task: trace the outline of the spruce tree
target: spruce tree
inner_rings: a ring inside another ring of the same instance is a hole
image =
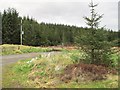
[[[93,4],[93,1],[91,1],[91,3],[89,5],[91,13],[91,17],[84,17],[84,18],[86,21],[86,23],[89,27],[90,28],[86,30],[89,32],[86,32],[82,35],[79,37],[80,42],[79,40],[80,47],[83,48],[81,49],[87,53],[87,58],[86,62],[89,63],[93,64],[102,65],[108,66],[112,63],[109,57],[110,51],[110,44],[107,40],[106,33],[104,33],[104,28],[99,28],[100,21],[103,15],[99,15],[99,14],[95,12],[95,7],[99,6],[97,5],[99,4]]]
[[[13,8],[9,8],[6,10],[4,10],[4,12],[2,16],[2,38],[3,44],[7,43],[8,44],[19,44],[20,42],[20,22],[18,16],[18,12]]]

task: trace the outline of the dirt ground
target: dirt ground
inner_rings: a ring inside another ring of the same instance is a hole
[[[92,64],[84,64],[80,63],[78,64],[74,64],[66,66],[66,68],[64,70],[64,74],[62,74],[60,78],[61,78],[61,80],[67,83],[68,82],[71,80],[75,80],[76,82],[89,81],[103,80],[107,79],[107,74],[117,74],[117,71],[115,70],[108,69],[107,67],[99,66]]]

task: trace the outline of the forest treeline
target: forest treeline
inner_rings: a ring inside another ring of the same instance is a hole
[[[6,10],[5,9],[3,13],[1,13],[2,19],[2,44],[20,44],[20,34],[21,20],[22,18],[22,30],[24,31],[23,38],[23,45],[40,46],[45,46],[62,45],[72,45],[76,44],[76,40],[78,39],[78,36],[85,35],[86,31],[88,33],[92,31],[90,29],[86,27],[86,28],[74,26],[72,26],[61,24],[57,24],[43,23],[45,22],[38,23],[35,19],[31,18],[29,18],[29,16],[21,18],[18,13],[14,8],[10,8]],[[112,43],[114,47],[118,45],[118,32],[116,31],[110,30],[104,29],[106,28],[101,28],[100,32],[106,36],[107,36],[107,41]]]

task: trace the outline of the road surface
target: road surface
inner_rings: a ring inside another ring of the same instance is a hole
[[[0,61],[0,66],[4,66],[5,65],[14,63],[20,60],[25,60],[26,59],[35,57],[41,54],[47,54],[45,55],[52,53],[57,54],[55,53],[60,53],[58,52],[43,52],[39,53],[34,53],[22,54],[14,55],[10,55],[0,56],[0,59],[3,59],[1,60]]]

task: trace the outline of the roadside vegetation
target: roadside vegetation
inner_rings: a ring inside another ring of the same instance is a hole
[[[25,88],[117,88],[118,86],[117,63],[118,65],[118,54],[113,54],[115,55],[110,56],[114,63],[113,68],[106,67],[93,65],[89,64],[85,64],[81,63],[85,58],[85,53],[79,50],[65,50],[58,54],[53,53],[55,52],[48,53],[50,54],[45,54],[43,55],[41,54],[37,57],[30,59],[18,61],[17,63],[7,66],[3,69],[3,87],[8,88],[6,87]],[[84,71],[84,72],[82,71],[83,69]],[[78,57],[79,55],[79,59]],[[80,69],[81,67],[81,71]]]
[[[54,48],[54,49],[51,47],[35,47],[31,46],[19,45],[5,44],[1,45],[0,46],[0,50],[1,48],[2,52],[0,52],[0,55],[6,55],[19,54],[27,53],[38,52],[44,52],[57,51],[58,50],[59,51],[63,49],[61,48]]]

